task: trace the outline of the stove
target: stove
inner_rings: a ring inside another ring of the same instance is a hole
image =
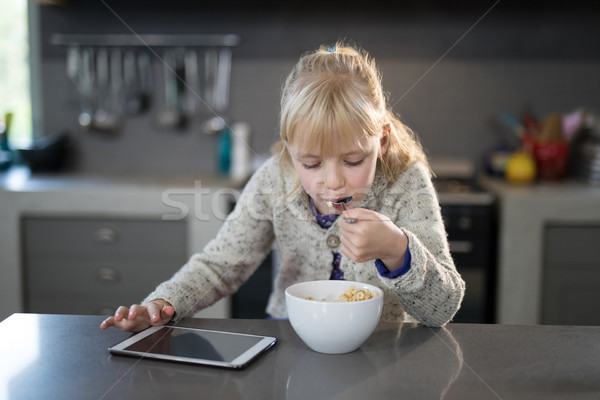
[[[481,187],[477,182],[477,171],[474,163],[468,159],[456,158],[430,159],[430,164],[431,168],[434,173],[433,183],[438,193],[438,199],[441,204],[466,204],[489,205],[494,203],[495,199],[493,195]]]
[[[496,266],[496,246],[497,234],[496,201],[495,196],[484,189],[477,183],[476,167],[468,160],[447,160],[432,160],[431,166],[435,176],[433,183],[438,195],[442,215],[448,236],[449,246],[457,269],[466,283],[466,291],[463,303],[453,322],[479,323],[495,323]]]
[[[441,204],[451,204],[458,205],[462,204],[485,205],[489,205],[495,203],[495,196],[488,192],[480,186],[474,178],[433,178],[434,186],[438,194],[438,199]]]

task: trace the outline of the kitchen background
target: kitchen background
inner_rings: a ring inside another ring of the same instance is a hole
[[[184,127],[164,129],[157,120],[165,106],[164,46],[134,47],[151,59],[151,100],[147,110],[127,116],[118,131],[84,130],[79,124],[82,103],[67,60],[72,40],[93,40],[94,35],[116,34],[139,40],[135,35],[157,34],[168,38],[210,34],[234,34],[239,40],[232,49],[228,107],[219,113],[232,127],[246,126],[249,132],[250,156],[262,161],[277,137],[280,87],[301,53],[343,38],[364,48],[377,60],[394,110],[417,132],[430,158],[463,173],[468,164],[466,182],[439,182],[441,203],[455,259],[469,287],[460,322],[553,323],[598,324],[597,312],[590,318],[589,305],[600,301],[600,267],[592,250],[600,237],[600,190],[594,185],[574,179],[511,186],[501,178],[475,182],[488,152],[502,143],[515,141],[514,129],[507,124],[506,113],[519,117],[527,109],[539,117],[585,109],[594,114],[600,110],[600,6],[585,1],[475,2],[410,1],[392,5],[380,0],[368,2],[306,1],[297,4],[269,1],[237,5],[179,1],[74,1],[30,2],[34,135],[41,138],[66,133],[71,143],[68,167],[56,173],[21,174],[19,170],[0,174],[0,219],[2,226],[0,245],[0,318],[18,311],[82,313],[106,313],[116,305],[139,301],[151,288],[181,266],[190,254],[200,250],[219,228],[222,218],[201,219],[193,209],[227,212],[232,197],[216,195],[240,184],[219,173],[221,134],[206,134],[205,122],[216,115],[201,104]],[[257,317],[273,272],[271,255],[240,294],[207,316]],[[212,196],[196,197],[199,182]],[[446,193],[459,187],[469,193]]]
[[[583,106],[596,112],[600,107],[600,31],[597,8],[590,6],[591,2],[520,2],[510,1],[468,2],[415,1],[392,5],[382,1],[370,2],[366,9],[363,2],[311,1],[294,4],[264,1],[249,6],[185,1],[161,1],[95,2],[71,1],[65,6],[41,6],[39,10],[41,60],[42,130],[47,134],[67,130],[75,137],[79,155],[76,168],[87,171],[189,172],[214,169],[216,165],[216,140],[204,134],[199,116],[185,130],[166,132],[157,127],[156,116],[162,105],[162,66],[154,59],[156,96],[148,113],[127,118],[125,128],[117,135],[83,134],[76,123],[80,105],[75,87],[66,75],[66,47],[49,44],[51,34],[144,33],[181,34],[237,34],[240,44],[233,48],[229,120],[249,122],[251,130],[251,146],[256,154],[265,154],[277,136],[279,90],[285,77],[301,53],[346,38],[368,50],[380,64],[386,89],[397,113],[418,133],[431,157],[467,157],[479,165],[483,154],[503,136],[500,117],[503,110],[519,114],[528,106],[541,117],[553,112],[567,113]]]

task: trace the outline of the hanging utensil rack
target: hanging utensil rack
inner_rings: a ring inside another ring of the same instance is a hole
[[[88,46],[147,47],[233,47],[238,45],[240,41],[239,36],[234,34],[129,34],[63,34],[57,33],[50,36],[49,42],[53,45],[60,45],[67,46],[71,45]]]
[[[121,124],[111,124],[109,129],[97,118],[106,110],[99,108],[98,92],[107,88],[97,78],[105,75],[99,74],[93,61],[104,60],[100,56],[110,51],[111,58],[118,57],[114,65],[120,67],[118,75],[111,70],[110,77],[118,77],[118,83],[111,85],[113,92],[120,92],[110,98],[119,100],[125,95],[124,103],[130,106],[124,109],[134,114],[147,111],[152,83],[148,81],[144,88],[138,87],[145,82],[136,82],[152,73],[150,52],[159,59],[165,67],[165,108],[159,115],[170,118],[158,118],[161,128],[178,129],[185,127],[184,121],[194,119],[197,110],[204,109],[203,122],[204,130],[208,133],[214,133],[213,125],[217,122],[222,123],[222,116],[229,108],[229,88],[232,47],[239,45],[240,37],[234,34],[71,34],[55,33],[48,38],[51,45],[67,47],[67,73],[78,88],[82,105],[79,124],[85,130],[119,131]],[[145,66],[140,73],[145,71],[144,76],[136,77],[132,70],[132,57],[139,57],[139,63]],[[122,104],[111,109],[109,114],[121,121],[124,108]]]

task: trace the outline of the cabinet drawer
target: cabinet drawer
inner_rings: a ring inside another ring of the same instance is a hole
[[[166,253],[170,254],[185,253],[186,226],[185,221],[141,220],[99,219],[55,218],[27,217],[22,219],[22,230],[24,242],[24,249],[26,253],[58,253],[67,252],[73,254],[82,253],[86,254],[129,253]]]
[[[104,314],[120,305],[138,303],[160,283],[170,278],[187,260],[187,227],[185,221],[174,221],[123,219],[51,218],[30,217],[22,219],[24,274],[24,292],[26,311],[43,313]]]
[[[184,263],[175,261],[168,263],[137,263],[99,262],[85,262],[77,263],[66,261],[60,263],[43,263],[28,265],[26,272],[27,297],[35,296],[41,293],[50,291],[58,293],[80,293],[93,294],[101,298],[109,298],[118,293],[127,293],[135,291],[142,294],[146,294],[153,290],[159,283],[170,278]]]
[[[600,302],[600,271],[579,270],[563,271],[551,271],[546,271],[543,283],[544,288],[543,295],[543,303],[541,319],[543,324],[586,325],[600,325],[600,314],[597,307]]]
[[[596,225],[568,225],[552,224],[545,227],[545,252],[544,256],[547,267],[554,270],[559,269],[570,270],[574,265],[585,266],[590,269],[600,270],[600,262],[598,262],[598,244],[600,241],[600,226]]]
[[[37,313],[48,314],[66,314],[89,315],[112,315],[119,306],[139,303],[140,299],[132,297],[132,294],[123,294],[114,296],[103,300],[86,298],[76,294],[58,296],[56,293],[48,292],[36,297],[28,307]]]

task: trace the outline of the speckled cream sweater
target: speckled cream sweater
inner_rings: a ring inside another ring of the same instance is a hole
[[[169,280],[159,285],[143,302],[160,297],[174,306],[177,318],[188,316],[226,296],[233,294],[251,275],[265,258],[276,239],[281,257],[280,267],[266,311],[274,317],[283,318],[287,316],[284,291],[290,285],[301,281],[330,279],[332,264],[332,250],[327,243],[327,237],[341,235],[336,221],[329,229],[321,229],[312,213],[306,192],[301,189],[291,196],[296,180],[281,173],[277,157],[271,157],[252,177],[244,189],[235,208],[216,236],[201,253],[195,255]],[[374,210],[391,218],[407,234],[412,258],[410,270],[403,275],[392,279],[381,277],[376,269],[374,260],[357,263],[343,256],[340,265],[346,279],[370,283],[384,289],[383,321],[401,321],[411,317],[428,326],[441,326],[450,321],[460,306],[464,293],[465,286],[452,261],[436,194],[425,166],[417,162],[407,169],[396,182],[390,183],[377,174],[370,191],[361,202],[354,206]]]

